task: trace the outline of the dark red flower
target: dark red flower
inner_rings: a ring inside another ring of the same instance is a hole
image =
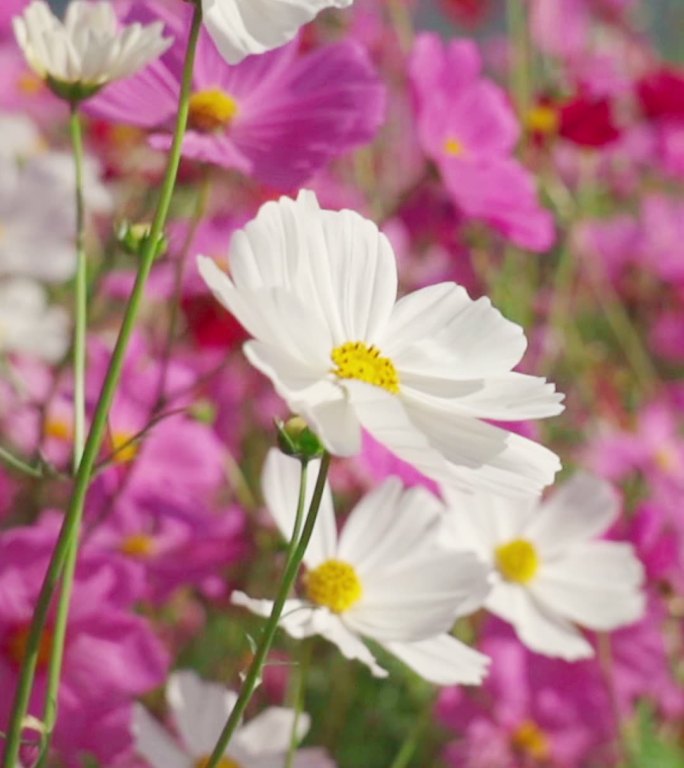
[[[645,115],[651,119],[672,118],[684,120],[684,73],[671,68],[664,67],[647,75],[636,84],[636,94]]]
[[[581,146],[590,147],[602,147],[616,140],[620,135],[620,129],[615,125],[611,101],[607,99],[580,93],[570,101],[562,105],[559,110],[559,135],[565,139]]]

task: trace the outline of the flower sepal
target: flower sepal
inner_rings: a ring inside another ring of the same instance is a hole
[[[283,454],[299,459],[302,463],[321,457],[326,450],[319,438],[310,428],[305,420],[299,416],[293,416],[285,422],[278,420],[274,421],[278,432],[277,439],[278,446]]]

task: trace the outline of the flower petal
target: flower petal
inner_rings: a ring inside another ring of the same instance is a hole
[[[451,685],[458,684],[477,685],[483,680],[490,662],[489,658],[464,644],[447,634],[443,634],[436,637],[413,643],[403,643],[391,642],[383,643],[384,647],[396,656],[421,677],[437,685]]]

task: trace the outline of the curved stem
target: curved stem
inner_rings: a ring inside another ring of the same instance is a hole
[[[127,305],[122,324],[94,413],[92,422],[75,479],[74,490],[39,595],[30,629],[13,704],[2,768],[12,768],[16,765],[22,729],[34,680],[41,638],[52,599],[69,554],[69,546],[78,539],[85,500],[93,467],[97,458],[105,433],[108,414],[122,371],[125,352],[136,321],[146,282],[159,247],[160,238],[167,218],[181,155],[181,148],[188,117],[193,66],[202,17],[201,5],[198,1],[195,6],[184,64],[177,119],[171,150],[154,220],[143,250],[135,283]]]
[[[300,565],[309,543],[317,517],[327,477],[330,461],[330,455],[326,453],[322,459],[313,495],[299,540],[293,538],[290,544],[285,571],[269,617],[235,705],[204,768],[217,768],[252,696],[259,680],[266,659],[274,639],[285,603],[299,571]],[[303,506],[303,495],[300,491],[300,502],[297,506]]]
[[[303,710],[308,672],[311,660],[313,642],[313,638],[304,638],[300,646],[300,662],[297,677],[293,704],[295,712],[295,716],[293,720],[290,742],[287,753],[284,768],[293,768],[297,748],[300,740],[298,735],[301,716]]]
[[[11,468],[35,478],[42,478],[44,473],[40,467],[34,467],[16,456],[6,449],[0,446],[0,459]]]
[[[84,243],[84,220],[83,169],[84,157],[81,121],[77,104],[71,104],[70,128],[75,170],[76,240],[77,270],[75,284],[75,317],[73,373],[74,377],[73,394],[74,413],[73,418],[73,472],[77,472],[82,458],[85,441],[85,425],[86,419],[85,402],[86,346],[87,318],[87,264]],[[47,758],[58,711],[57,703],[70,605],[78,553],[78,540],[76,536],[69,543],[52,637],[47,686],[43,712],[44,729],[42,733],[38,768],[42,768]]]

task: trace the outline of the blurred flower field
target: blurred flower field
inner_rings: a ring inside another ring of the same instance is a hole
[[[620,0],[69,0],[62,22],[42,0],[4,0],[0,9],[0,751],[1,768],[673,768],[684,765],[684,74],[680,8]]]

